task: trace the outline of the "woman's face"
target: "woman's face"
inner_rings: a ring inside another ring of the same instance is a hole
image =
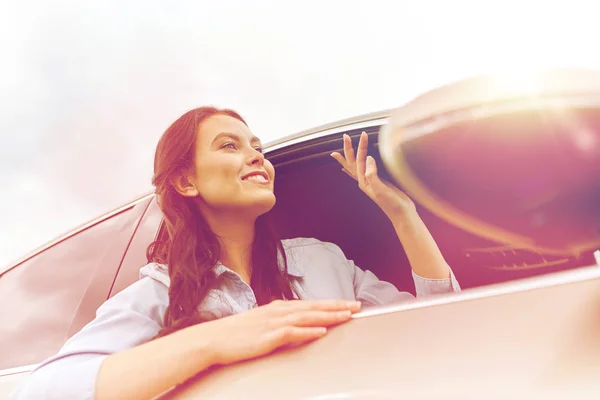
[[[258,216],[270,210],[275,205],[275,197],[273,189],[274,169],[271,163],[263,158],[261,141],[252,134],[248,127],[238,119],[225,115],[215,115],[205,120],[199,127],[196,134],[194,185],[205,206],[214,211],[235,211],[244,210]]]

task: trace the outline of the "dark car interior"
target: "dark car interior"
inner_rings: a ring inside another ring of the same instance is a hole
[[[276,167],[276,186],[277,204],[273,211],[278,230],[284,238],[303,237],[313,237],[336,244],[341,247],[348,259],[352,259],[360,268],[370,270],[381,279],[394,283],[399,289],[414,292],[408,261],[392,227],[386,217],[372,201],[360,191],[356,182],[342,172],[338,163],[328,155],[333,151],[341,151],[342,146],[341,133],[293,145],[270,153],[268,157]],[[476,236],[444,221],[420,206],[418,211],[434,237],[446,259],[453,269],[463,289],[497,283],[594,264],[592,252],[573,257],[547,255],[528,250],[514,248]],[[374,127],[366,130],[369,135],[370,147],[369,154],[376,158],[380,175],[385,179],[391,180],[382,163],[378,152],[377,135],[380,127]],[[356,146],[361,130],[347,132]]]

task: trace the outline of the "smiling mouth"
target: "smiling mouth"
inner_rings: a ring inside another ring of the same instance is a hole
[[[259,171],[245,175],[242,179],[244,181],[248,181],[261,184],[265,184],[269,183],[269,178],[268,176],[265,172]]]
[[[243,179],[245,181],[250,181],[260,183],[268,183],[268,180],[266,179],[261,175],[253,175]]]

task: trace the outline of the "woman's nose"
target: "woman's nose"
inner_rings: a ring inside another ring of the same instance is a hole
[[[252,149],[250,155],[248,159],[248,164],[251,165],[256,164],[262,166],[264,163],[264,156],[261,152],[256,150],[257,149]]]

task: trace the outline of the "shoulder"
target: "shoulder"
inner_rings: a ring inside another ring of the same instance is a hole
[[[322,271],[324,267],[332,267],[336,269],[342,266],[346,267],[349,263],[340,247],[333,243],[321,241],[314,238],[295,238],[283,240],[282,244],[288,259],[288,266],[293,273],[296,268],[300,273],[304,273],[308,270],[317,268]]]
[[[139,276],[141,280],[146,277],[150,278],[154,281],[161,284],[167,288],[170,286],[170,279],[167,266],[163,264],[153,263],[149,263],[140,269]]]
[[[325,255],[337,257],[340,257],[346,260],[345,256],[340,247],[333,243],[321,241],[314,238],[295,238],[289,239],[282,240],[283,247],[286,253],[316,253],[321,255]]]
[[[282,244],[285,250],[307,249],[311,249],[319,251],[328,251],[341,252],[341,250],[338,246],[333,243],[327,242],[322,241],[315,238],[303,238],[301,237],[299,238],[286,239],[282,240]]]

